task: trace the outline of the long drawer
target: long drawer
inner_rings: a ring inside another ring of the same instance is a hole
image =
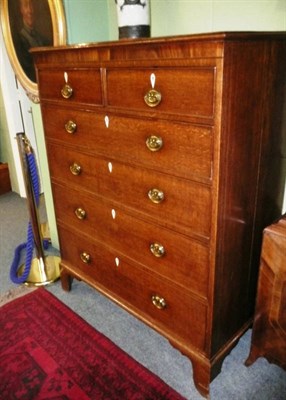
[[[109,202],[93,197],[85,196],[79,192],[54,184],[53,191],[58,223],[64,224],[85,234],[113,248],[119,259],[122,254],[126,257],[146,266],[149,270],[181,285],[205,298],[208,294],[209,247],[195,240],[190,240],[184,236],[151,223],[142,220],[126,213]]]
[[[106,156],[120,160],[129,160],[138,165],[151,167],[177,176],[188,177],[199,180],[210,181],[212,177],[213,153],[213,127],[170,122],[162,120],[143,119],[131,118],[66,108],[54,107],[43,103],[42,107],[46,138],[64,142],[78,149],[83,148],[91,150],[96,154]],[[161,139],[161,147],[150,149],[149,144],[150,137]]]
[[[123,259],[117,265],[115,261],[116,255],[112,250],[85,239],[84,235],[78,236],[72,231],[67,230],[59,225],[59,230],[63,263],[73,266],[75,273],[79,272],[81,278],[94,285],[109,296],[133,311],[138,316],[148,321],[152,326],[173,336],[185,340],[189,344],[204,351],[205,345],[205,340],[207,305],[195,299],[177,286],[169,283],[163,279]],[[86,253],[90,254],[87,262],[83,262],[82,259],[87,260]]]
[[[131,208],[134,212],[144,214],[147,218],[155,220],[161,225],[168,226],[187,234],[196,235],[206,239],[210,237],[211,221],[211,189],[208,185],[204,185],[171,176],[154,171],[127,165],[114,161],[81,153],[64,147],[48,144],[47,148],[49,155],[51,176],[53,181],[62,182],[69,186],[76,187],[79,191],[95,193],[99,196],[111,199],[127,208]]]

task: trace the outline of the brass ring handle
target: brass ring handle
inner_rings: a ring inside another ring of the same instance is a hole
[[[161,137],[154,135],[150,135],[146,140],[146,145],[149,150],[153,152],[159,151],[162,147],[163,145],[163,141]]]
[[[74,162],[71,166],[70,164],[70,170],[73,175],[77,176],[81,173],[81,169],[82,170],[80,165]]]
[[[86,211],[80,207],[79,207],[75,210],[75,214],[78,219],[83,220],[86,218]]]
[[[167,304],[164,298],[159,296],[160,295],[153,295],[151,299],[152,299],[152,302],[155,307],[162,310],[162,309],[166,308]]]
[[[65,127],[66,132],[70,134],[74,134],[75,133],[77,128],[77,124],[74,121],[70,120],[66,122]]]
[[[164,192],[158,189],[154,188],[153,188],[148,191],[148,196],[151,201],[156,204],[157,204],[161,203],[164,199]]]
[[[157,242],[150,244],[150,250],[151,252],[154,256],[159,258],[164,256],[165,252],[164,246],[159,243],[155,243]]]
[[[61,90],[61,94],[63,98],[68,99],[73,95],[73,88],[67,83],[65,83]]]
[[[90,254],[86,252],[82,252],[80,255],[81,261],[86,264],[89,264],[91,262],[91,258]]]
[[[162,96],[160,92],[154,89],[151,89],[145,94],[144,99],[145,103],[150,107],[155,107],[159,105],[162,99]]]

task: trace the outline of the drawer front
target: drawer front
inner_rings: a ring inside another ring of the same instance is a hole
[[[216,67],[190,67],[184,68],[136,69],[107,69],[107,104],[112,107],[138,110],[151,111],[161,113],[167,113],[213,119],[214,115],[215,75]],[[161,97],[161,101],[156,105],[156,100],[151,100],[151,106],[146,103],[148,95],[150,97],[152,88],[159,93]]]
[[[173,228],[187,234],[196,235],[208,239],[210,235],[211,223],[211,190],[209,186],[199,184],[194,182],[176,178],[156,172],[139,168],[100,158],[85,155],[60,146],[49,145],[47,146],[51,161],[50,166],[51,176],[54,181],[61,181],[70,186],[76,187],[81,191],[88,191],[112,200],[125,208],[131,208],[134,212],[145,215],[148,219],[152,219],[161,225]],[[74,175],[69,168],[75,164],[81,168],[79,175]]]
[[[38,76],[41,99],[62,100],[67,104],[80,103],[99,105],[103,105],[102,94],[100,69],[71,69],[67,68],[60,70],[38,70]],[[62,96],[62,89],[67,96],[71,93],[70,97],[66,98]],[[66,83],[71,88],[71,92],[67,90]]]
[[[125,258],[116,263],[116,254],[111,250],[89,241],[82,236],[78,236],[60,226],[59,228],[62,257],[63,262],[73,265],[83,279],[96,286],[114,299],[118,300],[144,319],[148,321],[152,326],[181,338],[191,345],[203,350],[205,345],[205,331],[207,306],[186,293],[180,288],[167,282],[163,279],[151,274],[135,264],[130,264]],[[161,305],[160,299],[164,299],[166,304],[164,308],[160,309],[153,305],[152,297],[157,295],[159,299],[153,298],[154,304]]]
[[[211,180],[212,176],[213,144],[213,129],[209,127],[179,123],[174,123],[157,120],[128,118],[75,110],[69,110],[65,108],[57,108],[46,105],[42,105],[45,134],[50,139],[63,141],[77,148],[88,148],[97,154],[121,160],[128,160],[139,165],[146,166],[179,176],[200,179]],[[147,141],[152,135],[162,139],[162,147],[156,151],[149,150]]]
[[[164,276],[169,279],[206,298],[208,289],[208,272],[209,256],[208,247],[196,241],[189,240],[184,236],[134,217],[115,207],[111,203],[87,196],[71,190],[65,190],[63,186],[54,185],[54,198],[58,222],[69,226],[113,248],[116,255],[120,258],[122,254],[126,257],[145,266],[153,272]]]

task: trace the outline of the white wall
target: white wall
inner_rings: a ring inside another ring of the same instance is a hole
[[[5,131],[2,127],[1,133],[6,138],[2,138],[6,143],[7,158],[9,169],[12,190],[18,193],[23,197],[26,197],[25,187],[18,146],[16,139],[16,134],[20,132],[24,132],[29,140],[36,156],[37,160],[39,159],[38,153],[37,140],[34,127],[34,120],[32,110],[32,104],[25,91],[16,78],[10,62],[8,56],[4,42],[2,31],[0,29],[0,57],[1,63],[0,76],[1,88],[6,120]],[[41,172],[41,165],[37,162],[39,171]],[[40,181],[41,179],[41,173],[40,174]]]
[[[9,166],[12,190],[18,192],[21,196],[25,196],[25,188],[17,142],[15,138],[17,132],[23,132],[23,125],[19,105],[19,93],[17,88],[15,76],[11,67],[6,50],[2,33],[0,29],[0,58],[1,64],[0,73],[1,87],[6,117],[6,121],[5,128],[9,128],[7,132],[1,131],[1,134],[6,134],[5,140],[7,147],[10,146],[7,156],[6,155]]]
[[[244,31],[263,30],[286,30],[286,0],[174,0],[151,0],[152,24],[152,36],[158,36],[219,31],[231,31],[240,30]]]

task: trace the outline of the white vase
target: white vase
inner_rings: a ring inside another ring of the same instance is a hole
[[[117,9],[117,14],[119,35],[119,39],[126,38],[131,38],[150,37],[150,13],[149,0],[115,0],[116,5]]]

